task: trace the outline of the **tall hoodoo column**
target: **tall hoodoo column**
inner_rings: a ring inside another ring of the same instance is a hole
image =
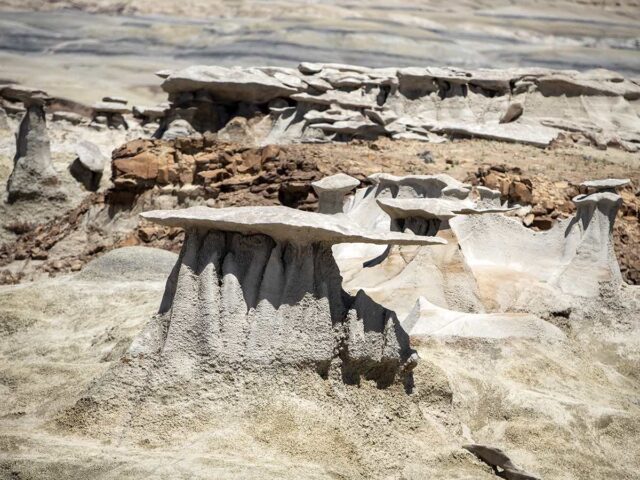
[[[44,197],[51,198],[63,195],[59,191],[59,182],[51,160],[50,140],[47,133],[44,106],[50,99],[44,92],[26,87],[16,86],[10,86],[3,89],[3,95],[18,99],[24,103],[26,110],[18,131],[14,161],[14,168],[7,182],[8,200],[12,202],[22,199],[32,199]]]
[[[352,297],[342,290],[341,277],[331,251],[331,244],[346,242],[427,245],[441,243],[445,240],[391,232],[370,232],[342,222],[335,217],[281,207],[248,207],[215,209],[196,207],[185,210],[146,212],[143,217],[164,225],[185,227],[187,234],[179,260],[169,280],[159,315],[135,341],[130,350],[132,356],[160,355],[162,362],[187,370],[204,361],[224,367],[251,369],[279,366],[312,367],[324,376],[332,368],[339,368],[347,381],[357,382],[361,376],[378,382],[380,386],[389,385],[410,370],[412,352],[407,335],[401,327],[394,313],[378,305],[362,292]]]
[[[612,179],[584,182],[581,186],[595,189],[595,193],[579,195],[573,198],[577,211],[567,228],[565,251],[565,265],[558,276],[558,285],[566,292],[583,296],[593,296],[598,293],[598,282],[622,282],[622,278],[613,247],[612,233],[616,215],[622,203],[622,197],[615,192],[616,188],[628,184],[629,180]]]

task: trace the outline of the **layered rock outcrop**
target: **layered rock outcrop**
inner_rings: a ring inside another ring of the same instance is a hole
[[[485,138],[524,143],[544,147],[560,136],[580,136],[586,141],[602,147],[613,145],[635,152],[640,146],[638,110],[640,103],[640,86],[612,72],[601,70],[583,72],[540,69],[482,70],[471,71],[452,68],[393,68],[375,69],[348,65],[303,63],[296,69],[276,67],[228,68],[213,66],[196,66],[172,72],[162,72],[163,88],[169,95],[171,106],[157,135],[162,136],[174,120],[183,119],[199,132],[224,130],[227,125],[239,118],[251,119],[248,136],[258,143],[308,142],[380,137],[409,138],[443,142],[442,135]]]
[[[162,189],[175,190],[177,194],[186,194],[204,199],[217,199],[236,192],[255,197],[255,203],[279,203],[284,205],[313,209],[316,201],[311,183],[320,179],[321,175],[315,162],[288,154],[287,149],[272,145],[259,148],[254,148],[219,142],[211,135],[167,140],[135,140],[113,151],[112,172],[113,189],[109,192],[112,201],[130,201],[133,196],[157,186]]]

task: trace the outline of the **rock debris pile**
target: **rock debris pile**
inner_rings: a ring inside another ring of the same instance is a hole
[[[640,149],[640,121],[636,113],[640,99],[640,85],[607,70],[583,72],[528,68],[504,70],[463,70],[452,68],[390,68],[376,69],[349,65],[303,63],[296,69],[276,67],[230,68],[215,66],[193,66],[181,70],[159,73],[163,80],[162,87],[169,95],[170,106],[156,135],[171,138],[177,121],[199,132],[212,131],[224,136],[240,131],[257,143],[315,142],[359,138],[371,139],[382,136],[430,141],[445,141],[445,137],[474,137],[524,143],[544,147],[560,137],[604,147],[612,145],[631,151]]]
[[[113,187],[110,193],[111,200],[127,202],[141,192],[159,185],[161,192],[174,193],[180,196],[187,196],[214,199],[236,192],[254,196],[256,202],[278,202],[287,206],[313,208],[317,199],[312,194],[311,183],[322,178],[315,162],[298,158],[288,153],[286,149],[274,145],[252,148],[218,142],[213,136],[206,135],[170,140],[135,140],[113,151],[112,173]]]

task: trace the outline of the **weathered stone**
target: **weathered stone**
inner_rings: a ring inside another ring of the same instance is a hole
[[[504,123],[508,123],[516,120],[523,114],[524,110],[522,104],[518,102],[513,102],[515,103],[511,103],[503,115],[500,119],[499,123],[503,124]]]
[[[360,184],[359,180],[343,173],[339,173],[322,179],[311,184],[318,195],[319,203],[319,212],[326,214],[342,213],[344,200],[346,195]]]
[[[98,146],[88,141],[81,141],[76,145],[75,149],[77,157],[72,163],[69,168],[72,175],[77,180],[84,185],[87,190],[94,191],[98,189],[101,181],[103,172],[108,160],[102,153]]]
[[[210,66],[194,66],[171,73],[163,82],[162,87],[167,93],[173,93],[187,91],[207,90],[219,101],[241,101],[253,103],[265,103],[275,98],[288,96],[299,91],[295,88],[291,88],[279,80],[256,69],[249,71],[245,69]]]
[[[29,105],[20,125],[17,137],[16,152],[14,159],[14,166],[7,183],[8,198],[9,202],[24,199],[35,199],[40,197],[49,198],[64,198],[64,194],[60,190],[58,178],[52,164],[49,138],[47,133],[45,116],[43,105],[37,102]]]

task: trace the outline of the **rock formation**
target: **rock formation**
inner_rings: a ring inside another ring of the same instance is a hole
[[[80,141],[75,148],[77,157],[72,163],[69,168],[71,173],[75,179],[82,183],[87,190],[96,191],[99,187],[105,167],[107,163],[107,158],[103,155],[98,146],[88,141]]]
[[[128,129],[128,125],[123,115],[131,113],[131,109],[127,105],[127,100],[117,97],[104,97],[101,102],[96,103],[93,108],[92,124],[104,125],[110,128],[121,128]]]
[[[9,127],[8,117],[6,112],[0,105],[0,130],[7,130],[11,127]]]
[[[599,293],[601,283],[618,283],[622,281],[619,268],[613,251],[612,232],[616,214],[622,202],[621,196],[610,192],[596,192],[575,197],[576,215],[557,223],[552,229],[542,232],[534,232],[525,228],[517,220],[502,216],[465,216],[452,220],[451,225],[459,241],[462,252],[469,266],[480,283],[488,282],[494,284],[497,276],[514,281],[509,286],[506,281],[501,294],[503,309],[508,305],[504,301],[512,295],[526,297],[525,291],[538,291],[546,302],[563,295],[583,297],[596,297]]]
[[[409,308],[420,296],[427,307],[414,310],[412,322],[420,322],[419,332],[438,331],[444,327],[441,321],[453,322],[447,331],[468,330],[467,323],[480,322],[502,324],[513,321],[512,330],[520,335],[549,334],[549,326],[535,317],[527,318],[508,313],[524,309],[538,313],[565,310],[584,297],[597,298],[602,283],[620,284],[622,279],[613,249],[612,234],[613,223],[623,199],[616,194],[606,190],[624,184],[625,180],[606,180],[582,184],[596,192],[577,196],[572,200],[577,209],[576,215],[561,221],[549,231],[535,232],[524,227],[520,220],[503,215],[519,208],[500,205],[499,192],[485,188],[476,189],[476,199],[471,199],[471,188],[445,175],[395,177],[387,175],[372,175],[374,185],[357,191],[345,213],[352,221],[378,231],[394,231],[441,237],[447,240],[448,244],[426,248],[396,246],[385,249],[363,245],[349,245],[333,247],[348,291],[363,290],[378,302],[395,311],[402,319],[410,313]],[[494,316],[485,312],[499,312],[506,315]]]
[[[360,184],[359,180],[345,174],[336,174],[312,183],[313,188],[318,196],[319,208],[319,213],[331,214],[342,213],[344,201],[347,194]]]
[[[161,137],[170,123],[182,118],[200,132],[222,130],[235,118],[250,119],[252,133],[247,136],[259,143],[285,143],[295,141],[321,141],[376,137],[411,138],[427,141],[444,141],[443,136],[476,137],[523,143],[545,147],[561,135],[577,135],[598,146],[615,145],[634,152],[640,146],[640,122],[634,112],[640,100],[640,86],[609,71],[574,72],[531,68],[526,69],[469,71],[452,68],[386,68],[378,69],[336,64],[313,64],[313,69],[303,63],[296,69],[276,67],[232,68],[196,66],[172,72],[162,72],[163,88],[168,94],[171,105],[157,135]]]
[[[16,145],[16,153],[14,159],[14,167],[7,183],[8,201],[12,203],[18,200],[29,200],[39,198],[61,198],[65,196],[60,192],[58,179],[52,164],[49,139],[47,131],[44,107],[49,98],[44,92],[26,87],[18,86],[10,86],[4,88],[2,92],[4,96],[9,96],[23,102],[26,110],[18,131]]]
[[[291,367],[313,369],[323,376],[337,370],[348,383],[357,383],[360,377],[375,380],[381,387],[406,379],[415,361],[406,336],[394,313],[373,302],[363,291],[352,297],[342,290],[341,278],[331,252],[331,244],[342,242],[431,245],[445,243],[440,239],[389,232],[370,232],[332,216],[280,207],[248,207],[213,209],[205,207],[194,207],[189,209],[146,212],[142,217],[162,225],[184,227],[187,233],[179,259],[168,281],[159,314],[134,341],[128,353],[128,366],[139,365],[140,372],[133,375],[148,375],[150,367],[157,368],[158,375],[169,375],[166,381],[176,381],[176,377],[194,377],[205,373],[208,365],[224,370],[243,371]]]
[[[316,198],[313,194],[311,183],[320,179],[321,175],[315,163],[277,146],[271,145],[259,148],[248,148],[242,145],[218,142],[211,134],[170,140],[134,140],[113,151],[112,174],[113,187],[110,191],[110,199],[119,203],[126,203],[136,195],[157,185],[161,188],[161,192],[178,193],[186,189],[195,189],[194,194],[206,200],[224,199],[234,195],[242,196],[245,202],[250,198],[254,198],[253,204],[278,204],[310,210],[315,209]]]
[[[348,245],[335,247],[336,258],[346,279],[345,286],[349,291],[363,289],[377,301],[386,305],[398,313],[401,319],[407,315],[419,296],[423,296],[439,306],[467,312],[480,312],[484,311],[476,283],[460,252],[456,237],[449,227],[449,220],[462,211],[481,213],[507,210],[494,205],[484,209],[470,198],[473,189],[447,175],[413,175],[402,177],[385,174],[376,174],[369,177],[374,185],[357,191],[345,214],[353,221],[365,227],[381,231],[402,231],[419,235],[436,235],[447,240],[447,244],[428,248],[408,247],[372,248],[366,245],[354,246]]]

